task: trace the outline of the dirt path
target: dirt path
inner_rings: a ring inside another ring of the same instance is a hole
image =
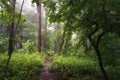
[[[50,61],[47,57],[45,60],[45,67],[44,67],[42,72],[39,77],[39,80],[66,80],[62,78],[58,75],[53,73],[50,73],[48,69],[51,67],[52,63],[52,61]]]
[[[39,80],[53,80],[52,77],[53,79],[53,74],[49,73],[48,69],[49,69],[52,63],[48,58],[46,58],[45,63],[45,67],[44,67],[42,72],[39,77]]]

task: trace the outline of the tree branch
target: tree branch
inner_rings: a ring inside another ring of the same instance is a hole
[[[107,21],[106,16],[106,4],[107,0],[103,0],[103,2],[104,2],[102,7],[103,11],[103,13],[104,23],[108,22]]]
[[[17,22],[15,31],[16,31],[20,21],[23,9],[24,1],[24,0],[22,2],[22,4],[20,10],[20,14]]]
[[[113,27],[113,25],[111,25],[111,26],[108,30],[101,33],[98,37],[96,43],[96,45],[99,45],[101,38],[106,34],[111,31],[112,31]]]
[[[22,4],[20,9],[20,13],[18,17],[18,20],[15,27],[14,34],[14,41],[16,36],[18,26],[20,21],[23,9],[24,1],[24,0],[22,2]],[[14,43],[15,45],[15,42]]]
[[[92,45],[95,46],[95,44],[92,39],[92,36],[99,30],[99,26],[97,22],[90,22],[96,26],[96,29],[89,34],[88,37]]]

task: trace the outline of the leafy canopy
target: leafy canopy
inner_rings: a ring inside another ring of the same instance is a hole
[[[66,27],[65,28],[66,30],[71,32],[72,31],[76,32],[77,31],[81,31],[84,35],[88,36],[95,28],[96,30],[96,23],[97,23],[99,27],[98,32],[107,32],[109,30],[116,32],[119,32],[120,30],[119,28],[120,20],[120,2],[119,0],[48,0],[43,0],[43,2],[48,9],[49,11],[48,15],[51,22],[61,22],[65,23]]]

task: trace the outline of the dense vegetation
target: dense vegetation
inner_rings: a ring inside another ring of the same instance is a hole
[[[9,65],[8,71],[6,73],[5,65],[6,67],[7,55],[5,54],[1,54],[0,57],[0,65],[1,63],[0,68],[0,80],[31,80],[29,79],[33,80],[37,79],[37,75],[41,72],[43,67],[44,67],[44,57],[41,56],[35,53],[33,54],[24,54],[20,53],[20,54],[17,53],[13,55],[11,61]]]
[[[65,57],[61,56],[55,56],[54,60],[52,61],[54,61],[52,67],[51,66],[50,71],[55,72],[61,72],[59,73],[63,75],[61,76],[68,78],[68,80],[82,80],[80,79],[85,80],[85,79],[88,80],[86,79],[93,80],[97,80],[97,79],[101,80],[101,75],[99,71],[98,73],[98,65],[95,63],[97,62],[87,58],[80,58],[71,56],[67,57],[69,56]]]
[[[0,80],[38,80],[39,76],[43,70],[46,65],[45,60],[49,59],[52,63],[50,69],[49,67],[49,72],[53,73],[58,74],[67,80],[119,80],[120,78],[119,73],[120,75],[120,0],[0,0]]]
[[[61,56],[55,55],[53,58],[53,63],[50,69],[49,70],[54,73],[59,73],[64,77],[68,79],[66,80],[104,80],[101,72],[98,65],[97,61],[93,59],[87,57],[83,57],[69,56]],[[117,64],[117,66],[112,66],[114,65],[109,66],[105,66],[105,68],[108,74],[110,80],[115,80],[113,79],[119,80],[120,67],[119,66],[120,64]]]

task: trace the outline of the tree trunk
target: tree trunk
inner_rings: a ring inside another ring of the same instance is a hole
[[[108,80],[108,77],[103,65],[103,62],[101,54],[99,48],[99,43],[102,36],[101,36],[99,37],[98,38],[98,39],[96,43],[94,44],[92,39],[90,38],[92,37],[89,37],[89,41],[90,41],[94,49],[98,59],[99,66],[103,75],[104,79],[107,80]]]
[[[64,39],[65,35],[65,31],[64,29],[63,34],[61,39],[60,48],[59,46],[59,51],[62,51],[62,48],[64,44],[65,40]]]
[[[9,56],[13,53],[14,47],[13,43],[14,45],[14,23],[12,23],[10,27],[9,40],[8,50],[8,54]]]
[[[38,49],[38,52],[41,52],[41,39],[42,41],[41,36],[41,0],[40,1],[38,6],[37,4],[38,17],[38,41],[37,45]]]
[[[14,16],[13,16],[15,9],[16,0],[11,0],[12,9],[10,13],[11,13],[13,20],[11,23],[9,30],[11,30],[9,32],[9,36],[8,49],[8,55],[9,57],[6,64],[6,70],[7,70],[11,57],[12,54],[14,50]]]
[[[63,46],[62,49],[63,47],[63,52],[61,53],[65,54],[67,52],[68,48],[68,41],[70,41],[66,39],[64,42]]]
[[[105,80],[108,80],[108,77],[103,65],[103,62],[102,57],[100,52],[99,47],[97,44],[96,47],[94,47],[98,60],[100,69],[101,69],[103,75]]]
[[[102,32],[99,36],[98,34],[97,41],[96,41],[92,38],[93,34],[94,36],[95,34],[99,29],[99,24],[96,22],[92,22],[96,27],[94,31],[91,32],[91,34],[89,34],[88,38],[90,42],[94,49],[98,59],[99,65],[100,68],[102,73],[105,80],[108,80],[108,77],[103,65],[103,62],[101,54],[99,47],[100,41],[104,34],[105,35],[108,31],[109,33],[109,30],[105,32]],[[111,28],[110,29],[111,31]]]

